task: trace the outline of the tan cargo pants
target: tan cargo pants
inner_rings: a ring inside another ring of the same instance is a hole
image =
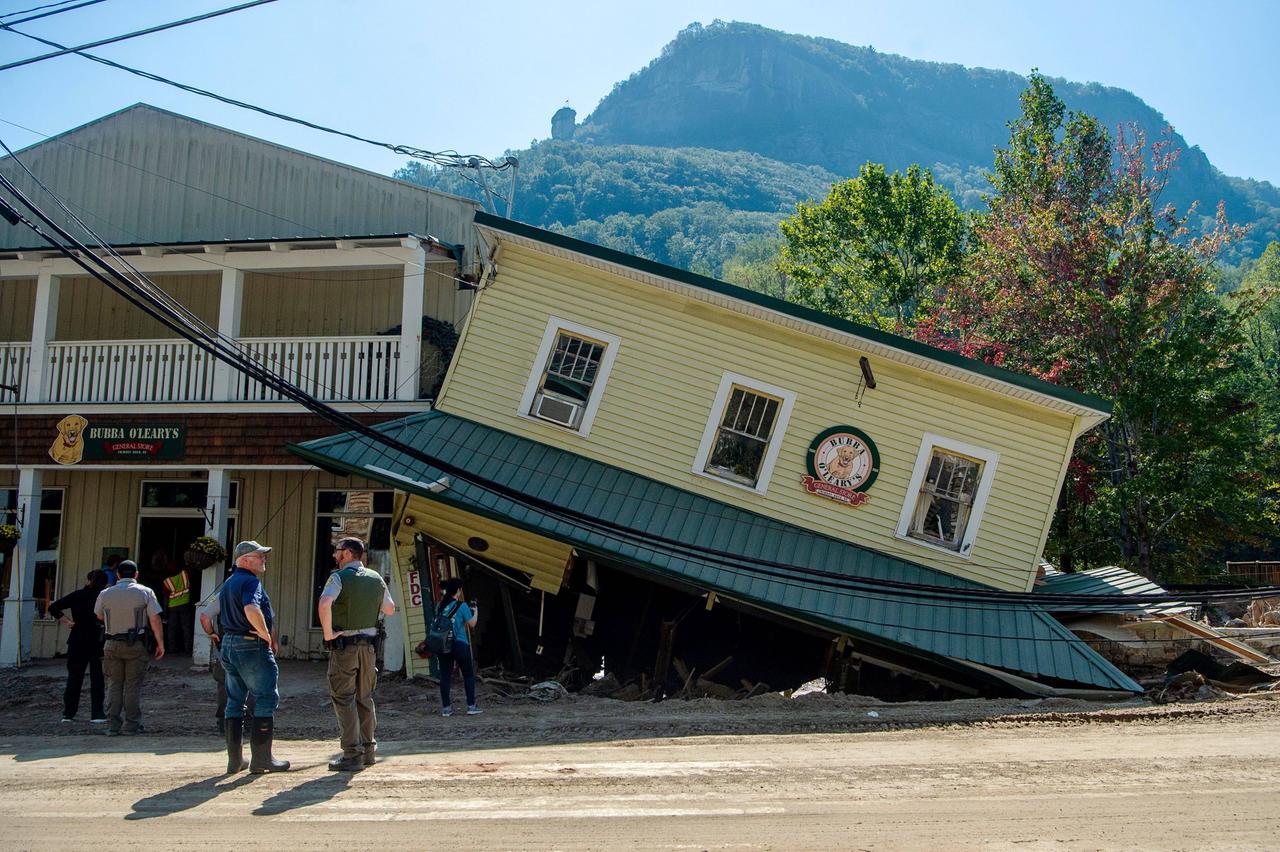
[[[145,643],[141,641],[132,644],[119,640],[107,640],[104,646],[102,666],[104,674],[108,681],[107,711],[108,731],[119,733],[122,729],[121,712],[123,708],[123,730],[130,733],[139,731],[142,727],[141,696],[150,655]]]
[[[340,741],[344,757],[353,758],[372,751],[376,746],[375,736],[376,718],[373,694],[376,683],[375,646],[371,643],[349,645],[342,650],[330,651],[327,672],[329,689],[340,731]]]

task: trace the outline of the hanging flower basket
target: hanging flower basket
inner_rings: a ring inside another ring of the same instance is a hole
[[[226,559],[226,552],[217,540],[207,536],[201,536],[193,541],[188,547],[184,554],[184,561],[189,568],[200,570]]]
[[[0,524],[0,556],[4,556],[4,561],[7,563],[9,557],[16,545],[21,535],[20,529],[16,525],[10,524]]]

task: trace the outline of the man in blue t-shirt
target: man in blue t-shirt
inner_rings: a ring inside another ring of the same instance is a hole
[[[255,774],[289,770],[288,761],[276,761],[272,755],[274,711],[278,703],[278,668],[275,656],[278,646],[273,630],[274,618],[270,600],[261,581],[267,566],[267,554],[272,550],[254,541],[241,541],[233,551],[236,569],[224,583],[219,593],[219,621],[223,636],[219,655],[225,672],[227,697],[225,730],[228,753],[228,774],[248,768]],[[251,737],[251,762],[247,764],[243,761],[242,720],[247,695],[254,697]]]

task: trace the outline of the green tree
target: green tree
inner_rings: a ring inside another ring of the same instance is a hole
[[[1034,72],[1006,148],[997,152],[989,211],[976,219],[967,273],[948,292],[937,314],[919,325],[916,336],[1113,400],[1113,416],[1079,442],[1047,551],[1066,566],[1117,560],[1149,576],[1171,579],[1199,574],[1206,559],[1229,541],[1259,532],[1263,433],[1255,408],[1247,403],[1248,378],[1241,357],[1250,309],[1228,311],[1214,291],[1213,259],[1240,231],[1227,226],[1219,209],[1217,229],[1204,238],[1187,238],[1187,216],[1157,204],[1177,155],[1163,142],[1148,147],[1141,135],[1114,143],[1091,116],[1067,113],[1047,82]]]
[[[799,204],[795,215],[780,224],[784,241],[779,269],[793,282],[792,299],[828,313],[887,330],[911,329],[918,315],[930,311],[941,286],[962,270],[966,220],[947,191],[936,184],[931,173],[915,164],[904,173],[887,174],[882,164],[864,163],[857,177],[835,184],[823,202]]]
[[[777,234],[755,238],[739,246],[735,254],[723,263],[722,280],[768,295],[791,300],[793,283],[779,268],[782,240]]]

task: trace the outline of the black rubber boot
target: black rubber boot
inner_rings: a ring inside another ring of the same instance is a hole
[[[250,766],[251,773],[256,774],[287,771],[291,764],[287,761],[277,761],[272,755],[273,731],[274,722],[272,717],[254,717],[251,739],[251,746],[252,758]]]
[[[237,719],[233,724],[224,726],[227,748],[228,761],[227,774],[235,774],[248,768],[248,762],[243,759],[242,734],[242,729]]]

